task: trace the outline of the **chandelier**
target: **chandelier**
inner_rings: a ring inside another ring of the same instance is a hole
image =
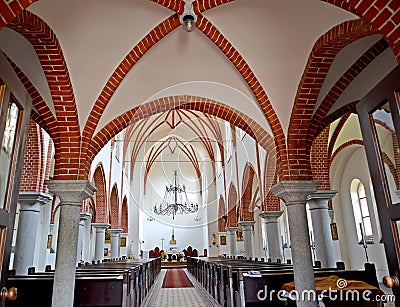
[[[160,215],[172,215],[173,220],[177,214],[189,214],[198,211],[198,204],[189,201],[187,197],[185,185],[181,185],[177,184],[177,172],[175,169],[174,174],[174,185],[166,186],[166,191],[164,197],[162,201],[159,205],[155,205],[153,210],[155,214]]]

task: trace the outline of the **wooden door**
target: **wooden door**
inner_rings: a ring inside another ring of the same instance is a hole
[[[385,277],[384,282],[389,283],[393,282],[393,292],[396,297],[396,302],[400,302],[400,286],[396,286],[400,272],[400,246],[399,242],[400,226],[400,152],[399,148],[400,140],[400,66],[393,71],[357,104],[357,111],[359,118],[376,201],[382,234],[382,238],[386,254],[389,271],[391,277]]]
[[[11,89],[0,80],[0,184],[0,267],[1,271],[0,290],[0,306],[5,306],[6,299],[12,299],[15,293],[11,290],[6,288],[9,266],[14,223],[19,191],[19,185],[23,161],[25,142],[30,116],[30,106],[26,102],[18,101],[13,94]]]

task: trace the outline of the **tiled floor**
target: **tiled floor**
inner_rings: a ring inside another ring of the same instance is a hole
[[[218,307],[220,306],[206,291],[189,272],[185,268],[185,272],[189,278],[192,282],[194,286],[193,288],[162,288],[162,283],[167,269],[163,269],[157,278],[150,292],[141,306],[147,307],[160,306],[160,307],[165,306],[182,307],[180,306],[205,307]]]

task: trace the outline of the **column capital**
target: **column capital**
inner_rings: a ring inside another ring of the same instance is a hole
[[[229,233],[230,232],[235,232],[239,230],[239,228],[237,227],[226,227],[226,231]]]
[[[317,191],[309,195],[308,194],[307,200],[316,199],[320,199],[329,200],[333,198],[337,193],[337,190],[317,190]]]
[[[297,204],[306,203],[306,199],[308,195],[313,193],[317,190],[321,183],[321,181],[303,180],[290,180],[286,181],[279,181],[278,183],[271,187],[270,191],[278,197],[282,198],[285,202],[287,206]]]
[[[309,195],[308,195],[307,199],[309,204],[309,208],[310,210],[323,209],[328,210],[329,208],[328,201],[334,197],[336,195],[337,191],[329,190],[319,190],[314,193]]]
[[[122,231],[122,229],[115,229],[109,228],[108,231],[112,234],[120,234]]]
[[[75,204],[80,206],[83,200],[87,198],[92,196],[97,189],[96,188],[93,183],[88,180],[46,180],[45,183],[48,187],[51,192],[60,198],[61,202],[61,206],[63,203],[70,204]]]
[[[264,219],[265,219],[266,223],[276,223],[278,218],[283,214],[283,210],[278,210],[280,211],[264,211],[259,214],[260,217]]]
[[[95,230],[104,230],[106,229],[111,225],[107,223],[92,223],[91,226],[93,226],[93,227],[97,229]]]
[[[254,225],[255,223],[255,221],[242,221],[238,222],[239,225],[243,227],[249,227]]]
[[[90,213],[86,212],[80,212],[80,220],[83,221],[89,220],[92,216]]]
[[[41,192],[20,192],[18,198],[18,202],[19,202],[21,206],[21,210],[27,209],[28,208],[37,207],[37,210],[40,210],[40,206],[45,204],[52,200],[52,196],[48,194]]]

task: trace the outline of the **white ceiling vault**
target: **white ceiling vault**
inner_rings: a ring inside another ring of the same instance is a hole
[[[200,14],[209,21],[244,59],[265,93],[287,138],[293,106],[312,50],[321,37],[342,23],[359,19],[356,15],[319,0],[236,0],[223,3]],[[144,0],[40,0],[29,6],[27,10],[38,16],[47,24],[57,37],[66,62],[73,89],[81,131],[85,130],[85,125],[107,82],[132,49],[154,29],[176,13],[156,1]],[[94,134],[120,115],[147,102],[166,97],[188,95],[206,98],[226,105],[247,115],[272,135],[270,123],[253,91],[238,69],[213,41],[197,28],[188,34],[181,25],[153,45],[129,70],[111,96],[98,121]],[[0,31],[0,49],[24,72],[54,113],[53,102],[40,61],[27,40],[11,29],[5,28]],[[362,97],[367,89],[375,84],[398,64],[392,50],[388,48],[377,55],[366,68],[360,71],[353,81],[346,84],[346,88],[330,109],[331,112]],[[330,66],[320,89],[314,113],[337,82],[356,61],[383,37],[376,32],[343,46]]]

